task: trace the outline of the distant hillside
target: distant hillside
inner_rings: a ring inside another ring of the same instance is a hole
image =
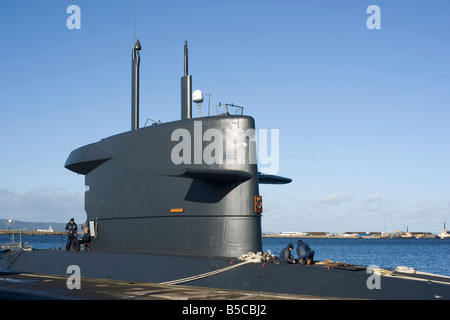
[[[12,228],[15,230],[21,229],[27,231],[35,231],[39,229],[48,229],[51,225],[54,231],[64,231],[66,223],[46,222],[26,222],[13,220],[13,223]],[[0,219],[0,229],[11,229],[11,223],[8,222],[8,219]]]

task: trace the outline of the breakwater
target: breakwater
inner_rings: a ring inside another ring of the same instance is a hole
[[[47,231],[38,231],[26,230],[22,230],[0,229],[0,235],[11,235],[14,233],[15,236],[26,235],[66,235],[66,232],[56,231],[51,232]]]

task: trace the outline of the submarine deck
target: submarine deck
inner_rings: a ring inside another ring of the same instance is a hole
[[[327,297],[358,299],[393,300],[450,300],[450,278],[436,275],[408,274],[397,273],[397,271],[378,270],[387,273],[380,276],[367,272],[366,268],[334,262],[322,265],[318,263],[308,266],[286,265],[248,261],[244,262],[233,260],[215,258],[137,254],[89,252],[76,252],[41,250],[33,251],[12,251],[4,254],[0,261],[0,298],[16,299],[101,299],[105,300],[122,299],[179,299],[220,300],[242,299],[258,300],[263,299],[315,299],[332,300]],[[82,290],[68,290],[69,268],[78,267]],[[180,285],[188,285],[190,289],[184,292]],[[138,285],[138,290],[131,290]]]
[[[0,272],[0,299],[13,300],[189,300],[193,301],[198,300],[337,300],[333,298],[292,294],[288,294],[209,288],[175,285],[167,285],[154,283],[100,279],[82,278],[81,289],[67,289],[67,276],[26,273]]]

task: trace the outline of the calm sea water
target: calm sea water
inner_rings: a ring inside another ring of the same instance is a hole
[[[395,269],[396,266],[405,266],[413,268],[419,271],[432,273],[450,276],[450,240],[434,239],[321,239],[301,239],[308,243],[311,249],[315,251],[314,259],[322,261],[327,259],[359,265],[375,265],[382,268]],[[271,249],[272,254],[279,255],[280,251],[290,243],[296,248],[298,238],[263,238],[263,250],[266,252]]]
[[[338,261],[360,265],[375,265],[382,268],[394,269],[397,266],[405,266],[414,268],[420,271],[450,276],[450,240],[432,239],[303,239],[315,252],[315,260],[324,260],[329,259],[333,261]],[[60,242],[62,242],[61,247],[65,247],[66,236],[61,237],[54,235],[44,235],[42,236],[24,236],[23,240],[36,249],[51,249],[60,247]],[[299,238],[263,238],[263,250],[266,252],[271,249],[272,254],[279,255],[280,251],[290,243],[294,244],[295,248]],[[0,243],[6,243],[11,241],[11,235],[0,235]],[[18,242],[17,235],[14,241]]]
[[[56,249],[60,248],[60,242],[61,244],[61,248],[65,248],[65,245],[67,241],[67,237],[58,235],[23,235],[22,238],[22,243],[24,244],[26,243],[36,249]],[[0,244],[11,243],[12,239],[11,235],[0,235]],[[19,243],[20,237],[16,234],[14,237],[14,242]]]

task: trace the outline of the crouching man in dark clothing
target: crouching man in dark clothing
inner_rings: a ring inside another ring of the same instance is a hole
[[[294,245],[290,244],[280,252],[279,261],[280,264],[295,264],[296,262],[291,253],[292,249],[293,251],[293,246]]]
[[[308,244],[302,241],[303,240],[298,240],[298,245],[296,249],[299,260],[299,264],[303,264],[303,265],[307,262],[308,265],[313,263],[313,259],[315,252],[316,251],[311,250],[311,249]]]

